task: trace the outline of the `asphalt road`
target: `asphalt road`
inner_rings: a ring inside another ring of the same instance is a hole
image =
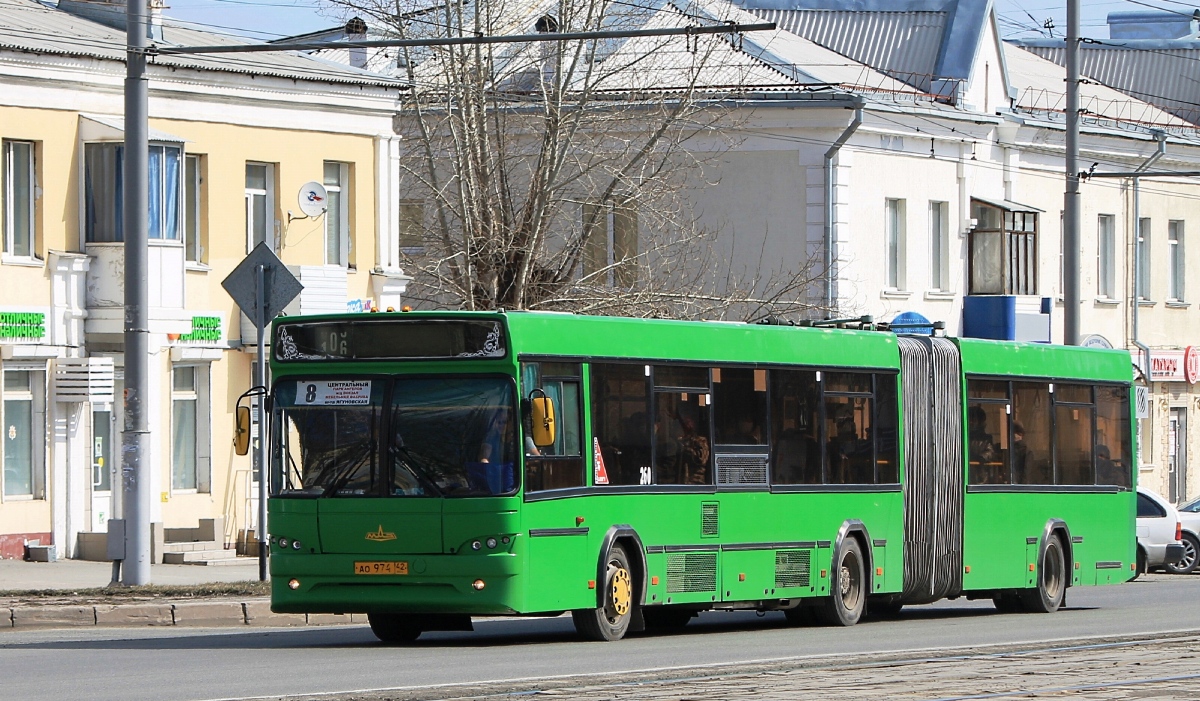
[[[635,636],[614,644],[577,642],[569,618],[479,621],[475,633],[431,633],[409,649],[379,645],[366,627],[234,630],[99,629],[11,632],[0,635],[0,678],[3,698],[29,700],[89,699],[123,701],[185,701],[283,696],[507,681],[589,674],[580,682],[613,683],[638,672],[689,668],[679,676],[705,674],[696,667],[751,663],[837,654],[848,664],[862,663],[882,654],[926,650],[941,656],[953,648],[1010,645],[1200,630],[1200,577],[1153,575],[1127,585],[1071,589],[1068,607],[1053,615],[997,614],[989,602],[954,601],[907,609],[895,619],[867,620],[852,628],[791,628],[780,614],[710,612],[693,621],[680,635]],[[445,695],[458,695],[452,686]]]

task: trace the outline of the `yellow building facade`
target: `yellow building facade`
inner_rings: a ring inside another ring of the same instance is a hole
[[[292,54],[255,54],[250,58],[159,60],[150,70],[150,318],[152,365],[150,393],[151,454],[143,457],[154,495],[152,518],[170,537],[211,519],[212,539],[230,547],[257,527],[257,478],[250,458],[233,453],[233,413],[238,397],[251,386],[255,334],[220,283],[259,241],[267,243],[306,288],[288,310],[293,313],[397,307],[407,279],[398,266],[397,142],[391,127],[400,85],[385,78]],[[123,370],[123,238],[121,230],[123,30],[74,13],[19,1],[0,9],[0,32],[34,16],[45,32],[28,38],[22,50],[0,50],[0,139],[2,143],[0,293],[0,417],[4,448],[0,461],[0,557],[22,557],[30,544],[53,545],[59,557],[88,556],[89,545],[119,511]],[[229,41],[202,32],[158,26],[159,41],[197,45]],[[325,212],[303,215],[298,200],[306,183],[323,186]]]

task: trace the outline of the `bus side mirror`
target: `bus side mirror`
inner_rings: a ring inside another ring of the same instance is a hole
[[[249,451],[251,416],[250,407],[242,406],[238,406],[236,414],[236,422],[234,444],[235,442],[235,451],[238,456],[243,456],[247,455]]]
[[[553,402],[548,396],[530,398],[531,408],[532,440],[537,447],[547,447],[554,445],[556,437],[555,414]]]

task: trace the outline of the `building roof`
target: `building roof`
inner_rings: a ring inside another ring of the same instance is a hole
[[[1197,98],[1200,81],[1200,41],[1192,39],[1153,40],[1136,40],[1105,41],[1083,44],[1080,53],[1080,73],[1137,100],[1147,102],[1192,124],[1200,125],[1200,102]],[[1053,39],[1031,39],[1011,42],[1058,65],[1065,65],[1065,41]]]
[[[0,49],[30,53],[84,57],[124,62],[126,50],[125,32],[32,0],[4,0],[0,5]],[[264,53],[157,56],[151,65],[325,82],[393,87],[402,85],[393,79],[327,60],[294,52],[270,52]],[[162,46],[203,46],[247,44],[251,41],[174,25],[167,22],[163,25],[162,40],[151,42]]]
[[[1045,114],[1064,115],[1066,106],[1064,81],[1065,68],[1017,46],[1005,43],[1004,48],[1012,82],[1020,91],[1014,107],[1018,110]],[[1195,133],[1195,126],[1149,103],[1136,99],[1105,85],[1088,82],[1080,85],[1080,107],[1083,111],[1083,120],[1095,123],[1120,124],[1161,128],[1180,133]]]

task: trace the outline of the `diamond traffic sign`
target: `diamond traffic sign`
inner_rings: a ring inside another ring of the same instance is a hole
[[[303,290],[303,286],[264,242],[260,242],[221,284],[256,328],[263,328],[287,306]],[[265,313],[260,319],[257,303],[258,266],[263,266]]]

